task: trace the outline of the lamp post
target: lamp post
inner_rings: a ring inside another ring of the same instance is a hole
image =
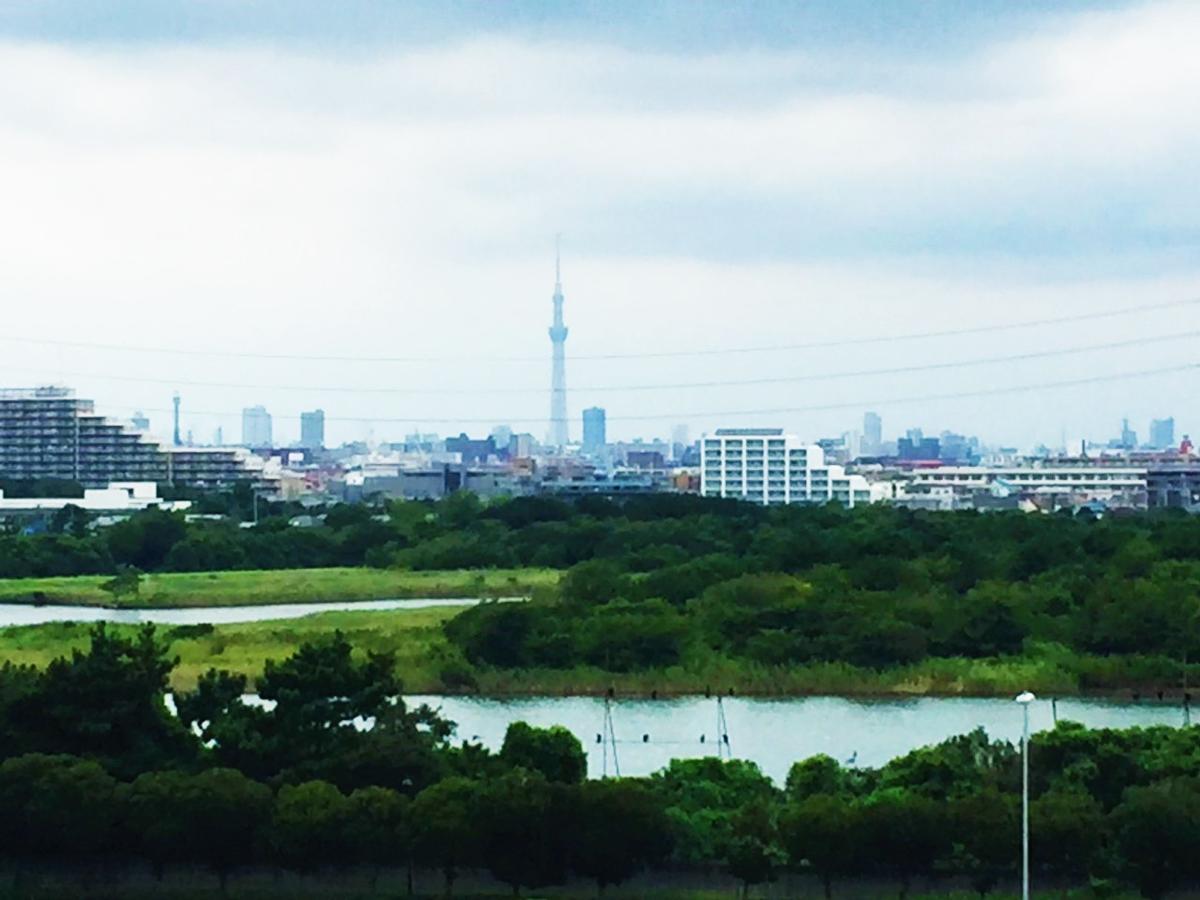
[[[1029,720],[1029,706],[1036,699],[1033,693],[1024,691],[1014,699],[1022,705],[1024,714],[1022,748],[1022,900],[1029,900],[1030,893],[1029,882]]]

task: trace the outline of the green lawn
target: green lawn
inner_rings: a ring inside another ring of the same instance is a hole
[[[266,571],[230,571],[206,573],[168,573],[143,576],[137,597],[123,596],[118,604],[100,586],[110,579],[105,576],[84,576],[57,578],[0,579],[0,603],[44,602],[49,604],[145,607],[190,607],[431,597],[436,598],[505,596],[526,596],[536,587],[555,584],[560,574],[554,570],[536,569],[418,572],[361,568],[330,568]]]
[[[358,652],[389,650],[397,654],[397,668],[405,680],[406,689],[417,691],[436,690],[441,684],[437,673],[450,650],[441,632],[441,624],[462,611],[462,607],[432,607],[423,609],[376,612],[341,612],[319,613],[297,619],[215,626],[159,626],[158,633],[169,642],[169,652],[181,660],[171,676],[173,689],[192,688],[200,674],[214,667],[246,674],[252,681],[261,673],[266,660],[287,658],[302,642],[342,631]],[[53,659],[87,647],[90,624],[68,622],[0,629],[0,659],[43,668]],[[108,625],[112,631],[132,634],[138,626]]]

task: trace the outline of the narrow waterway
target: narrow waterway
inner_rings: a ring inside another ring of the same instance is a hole
[[[481,602],[473,598],[422,598],[418,599],[392,599],[365,601],[328,602],[162,609],[117,609],[101,607],[18,604],[0,604],[0,627],[35,625],[57,622],[110,622],[128,624],[152,623],[168,625],[227,624],[290,619],[331,611],[380,611],[447,606],[470,606]]]
[[[945,698],[862,700],[832,697],[785,699],[723,698],[719,709],[716,699],[616,700],[610,707],[615,746],[597,739],[605,733],[605,700],[582,697],[501,700],[440,696],[407,697],[410,703],[429,703],[457,724],[456,740],[475,740],[498,750],[509,722],[521,720],[537,726],[563,725],[577,736],[587,751],[591,777],[605,774],[645,775],[664,767],[671,759],[716,756],[720,746],[719,713],[723,711],[729,737],[728,750],[734,757],[751,760],[781,785],[793,761],[821,753],[855,766],[878,766],[915,748],[983,727],[991,737],[1019,741],[1022,725],[1022,707],[1007,699]],[[1182,725],[1184,716],[1181,706],[1168,703],[1134,703],[1084,699],[1057,700],[1057,717],[1094,727],[1127,727],[1139,725]],[[1052,727],[1055,711],[1049,700],[1037,700],[1031,707],[1031,726],[1035,731]]]

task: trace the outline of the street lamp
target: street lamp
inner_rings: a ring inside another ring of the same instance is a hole
[[[1022,900],[1029,900],[1030,893],[1029,888],[1029,706],[1036,699],[1033,693],[1025,690],[1014,699],[1023,706],[1024,718],[1022,749],[1022,787],[1023,791],[1022,800]]]

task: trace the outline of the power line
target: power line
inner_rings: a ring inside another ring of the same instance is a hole
[[[1200,297],[1056,317],[941,330],[796,343],[675,351],[584,354],[570,356],[571,360],[619,360],[697,357],[778,352],[866,345],[1000,332],[1051,325],[1067,324],[1137,314],[1200,304]],[[254,359],[268,361],[280,361],[368,363],[441,363],[462,361],[463,355],[423,356],[391,356],[385,357],[308,354],[293,354],[169,347],[156,347],[9,335],[0,335],[0,342],[110,351],[125,353],[144,353],[194,357]],[[471,356],[477,362],[545,362],[545,356]]]
[[[914,364],[882,368],[823,372],[736,380],[573,387],[575,393],[609,393],[761,386],[924,372],[1017,362],[1150,345],[1200,337],[1200,329],[1103,343],[962,360]],[[308,393],[340,393],[366,395],[541,395],[547,392],[544,386],[533,388],[416,388],[291,385],[186,380],[76,372],[58,372],[63,377],[130,383],[157,384],[175,387],[195,387]],[[10,371],[26,371],[26,367],[0,367]]]
[[[812,405],[715,411],[675,411],[650,415],[610,416],[607,421],[665,421],[669,420],[731,418],[750,416],[774,416],[801,413],[867,408],[974,398],[1090,385],[1200,370],[1200,362],[1177,365],[1129,372],[1107,374],[1067,380],[1013,385],[981,390],[870,399]],[[500,422],[511,424],[543,424],[545,417],[521,417],[491,416],[485,419],[469,418],[345,416],[325,416],[325,422],[345,422],[368,424],[434,425],[493,424]],[[230,418],[241,414],[236,412],[200,411],[189,411],[190,416]],[[273,415],[274,419],[290,421],[300,419],[299,415]],[[169,413],[169,409],[141,407],[144,412]]]

